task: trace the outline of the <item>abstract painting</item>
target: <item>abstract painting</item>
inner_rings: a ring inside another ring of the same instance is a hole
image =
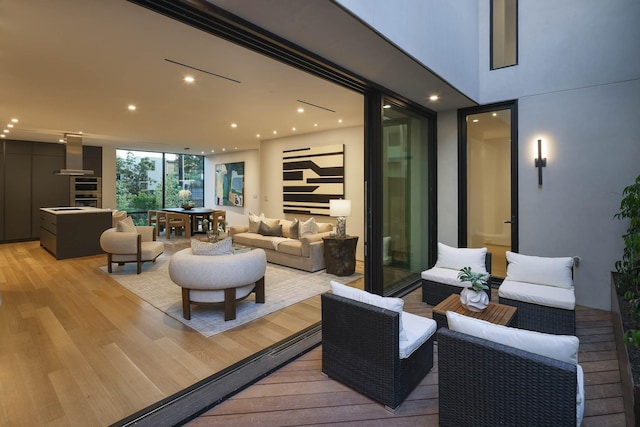
[[[283,207],[284,213],[315,215],[329,215],[329,199],[344,198],[344,144],[315,147],[308,147],[283,151]]]
[[[216,205],[223,206],[233,206],[240,207],[244,206],[244,162],[236,162],[234,163],[226,163],[216,164],[215,168],[216,180]]]

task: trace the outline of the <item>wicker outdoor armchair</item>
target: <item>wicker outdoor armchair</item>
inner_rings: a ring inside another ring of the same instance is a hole
[[[322,373],[383,404],[389,409],[394,411],[433,367],[433,349],[435,333],[406,359],[401,359],[399,355],[399,331],[400,313],[332,294],[322,294]]]
[[[576,397],[578,384],[577,365],[542,356],[444,328],[438,330],[439,422],[441,426],[513,426],[518,425],[543,426],[575,426],[577,421]]]
[[[421,278],[422,294],[422,301],[432,306],[436,306],[450,295],[455,293],[460,294],[464,287],[445,283],[431,279]],[[487,252],[484,261],[486,270],[490,275],[491,271],[491,266],[492,258],[491,253]],[[456,269],[455,272],[451,272],[452,277],[457,277],[458,272]],[[491,300],[491,293],[489,290],[487,293],[490,300]],[[431,269],[424,272],[435,271]]]

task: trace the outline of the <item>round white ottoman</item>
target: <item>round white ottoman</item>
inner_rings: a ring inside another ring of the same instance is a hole
[[[266,270],[266,253],[261,249],[256,249],[246,252],[230,255],[193,255],[190,247],[175,253],[171,258],[169,265],[169,274],[172,281],[182,287],[183,317],[189,321],[191,317],[190,303],[224,303],[225,315],[225,321],[236,319],[236,301],[247,297],[251,292],[255,293],[256,303],[265,303],[264,277]]]

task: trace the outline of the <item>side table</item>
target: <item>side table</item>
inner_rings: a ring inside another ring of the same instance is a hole
[[[487,308],[481,312],[473,312],[466,309],[461,303],[459,294],[452,294],[432,309],[432,318],[436,321],[438,330],[442,327],[448,327],[446,312],[451,311],[471,317],[487,321],[500,325],[509,326],[516,321],[517,311],[516,307],[490,302]]]
[[[329,237],[323,237],[324,247],[324,255],[326,268],[326,272],[338,276],[345,276],[354,274],[355,270],[355,263],[356,259],[355,255],[358,238],[357,236],[331,236]]]

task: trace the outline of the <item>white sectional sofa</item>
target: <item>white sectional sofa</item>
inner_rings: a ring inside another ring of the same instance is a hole
[[[295,224],[292,220],[256,217],[247,226],[229,226],[229,236],[233,238],[233,243],[254,248],[264,249],[269,262],[307,271],[314,272],[325,268],[324,251],[324,244],[322,238],[330,235],[334,228],[333,224],[316,222],[317,230],[313,235],[300,232],[296,235],[291,233],[291,226]],[[260,230],[256,230],[256,218],[260,219],[267,226]],[[302,229],[303,222],[299,222],[298,228]],[[280,229],[280,235],[276,232]],[[258,231],[263,231],[266,235]]]

